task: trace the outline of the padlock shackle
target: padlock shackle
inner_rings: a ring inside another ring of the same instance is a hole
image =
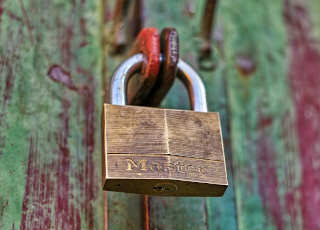
[[[204,85],[200,77],[195,70],[181,59],[179,59],[177,66],[178,71],[177,72],[177,76],[183,83],[187,89],[191,106],[191,108],[195,111],[202,112],[206,112],[208,111],[207,106],[206,93]]]
[[[128,82],[133,75],[141,70],[142,65],[144,61],[144,57],[143,54],[136,54],[124,61],[117,69],[114,73],[112,79],[110,86],[110,103],[117,105],[126,105],[127,101],[126,95]],[[202,81],[200,77],[193,68],[183,61],[180,58],[177,66],[178,68],[177,76],[183,83],[188,91],[190,103],[193,110],[201,112],[207,112],[207,104],[206,97],[205,88]],[[160,62],[164,61],[162,55],[160,55]]]
[[[130,79],[134,74],[139,72],[141,70],[143,62],[144,62],[144,58],[143,54],[137,54],[132,56],[123,62],[118,66],[116,70],[113,74],[112,79],[110,85],[110,102],[111,104],[120,105],[126,105],[127,103],[127,99],[126,95],[128,83]]]

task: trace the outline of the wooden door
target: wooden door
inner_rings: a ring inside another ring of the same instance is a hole
[[[244,230],[275,229],[281,230],[292,229],[316,230],[320,228],[320,183],[319,179],[320,129],[320,85],[319,81],[320,59],[319,41],[320,37],[319,1],[281,0],[257,1],[222,0],[218,2],[211,42],[212,57],[205,61],[209,68],[204,68],[199,61],[199,50],[203,43],[199,37],[201,18],[205,5],[205,0],[197,1],[188,0],[172,1],[144,0],[144,25],[161,29],[168,26],[175,27],[180,35],[180,56],[196,68],[205,83],[210,111],[218,111],[221,115],[230,186],[223,198],[193,198],[149,197],[147,203],[143,196],[111,192],[106,195],[101,189],[100,148],[100,116],[103,100],[103,90],[107,85],[112,72],[125,56],[110,54],[110,40],[115,1],[101,0],[0,0],[0,229],[133,229],[176,229]],[[162,106],[170,108],[188,108],[186,92],[177,81]]]

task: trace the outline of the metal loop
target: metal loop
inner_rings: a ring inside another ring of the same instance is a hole
[[[117,69],[114,73],[112,79],[110,87],[110,100],[111,104],[120,105],[126,105],[127,101],[126,93],[127,91],[127,86],[130,79],[135,73],[139,72],[142,66],[145,57],[141,54],[136,54],[123,62]],[[184,60],[179,59],[178,66],[178,70],[177,75],[184,84],[188,91],[190,103],[193,110],[201,112],[207,112],[207,104],[206,97],[205,88],[202,81],[200,77],[193,68],[183,61]],[[164,61],[162,55],[160,55],[160,62]]]

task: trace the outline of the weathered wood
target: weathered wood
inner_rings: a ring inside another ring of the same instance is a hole
[[[100,90],[99,86],[100,78],[99,56],[100,52],[98,17],[94,16],[98,10],[96,1],[41,1],[12,0],[0,2],[0,70],[0,138],[1,142],[0,147],[0,229],[101,229],[103,225],[103,194],[98,184],[101,173],[96,166],[100,159],[100,144],[98,115],[101,108]]]
[[[156,26],[160,28],[167,26],[171,26],[176,28],[179,34],[180,57],[190,63],[199,73],[206,87],[209,111],[216,111],[222,114],[221,121],[225,147],[229,148],[226,111],[225,82],[223,76],[225,69],[223,62],[214,70],[208,71],[200,70],[197,63],[198,57],[199,41],[200,23],[205,1],[173,1],[168,4],[167,2],[155,1],[146,1],[146,25]],[[228,171],[228,178],[229,186],[225,194],[222,198],[172,198],[150,197],[150,229],[237,229],[237,222],[236,220],[231,168],[231,166]],[[181,84],[176,81],[174,86],[170,91],[168,96],[162,105],[163,107],[172,108],[188,109],[189,105],[186,92]],[[221,42],[221,28],[217,32],[215,39],[217,44],[212,44],[214,51]],[[227,166],[231,165],[230,151],[226,152]],[[217,53],[223,59],[223,52]],[[160,13],[158,12],[165,12],[166,16]],[[216,62],[215,58],[212,62]]]
[[[125,205],[132,203],[132,199],[144,200],[138,196],[127,196],[122,194],[110,192],[108,201],[109,217],[109,223],[108,225],[110,229],[126,229],[129,221],[131,227],[137,230],[141,228],[140,219],[147,219],[151,222],[145,224],[152,229],[203,229],[207,228],[214,229],[219,228],[236,229],[236,223],[234,198],[232,186],[229,186],[225,196],[219,199],[220,200],[209,198],[207,203],[203,198],[168,198],[150,197],[149,207],[150,209],[150,218],[144,218],[140,215],[139,218],[130,218],[128,211],[129,207]],[[197,66],[198,39],[199,25],[204,1],[199,1],[195,2],[189,1],[172,1],[169,3],[165,1],[145,1],[145,26],[154,26],[160,29],[169,26],[177,28],[180,39],[180,56],[194,66]],[[224,136],[228,137],[227,133],[226,106],[225,93],[224,89],[225,85],[224,81],[221,75],[224,68],[221,64],[216,72],[210,71],[199,71],[207,87],[207,94],[211,111],[216,111],[223,112],[222,123],[223,132]],[[163,105],[167,107],[188,109],[189,102],[186,100],[187,96],[182,85],[176,82]],[[105,52],[104,59],[104,72],[105,80],[109,78],[115,68],[123,58],[114,57]],[[144,207],[132,207],[130,208],[136,210],[134,215],[141,214],[145,215],[144,211]],[[107,35],[113,22],[106,22],[105,34]],[[231,175],[231,171],[229,167],[228,176],[228,181],[232,184]],[[109,8],[111,4],[104,7],[110,12],[113,8]],[[126,222],[123,216],[126,216],[131,219]],[[219,219],[213,216],[219,212]],[[138,221],[136,225],[132,225],[136,219]],[[227,154],[227,158],[230,162],[230,155]],[[212,219],[208,220],[207,213]],[[120,205],[127,208],[120,209]],[[113,212],[116,208],[117,212]]]
[[[205,1],[154,1],[145,1],[145,25],[161,28],[171,26],[177,29],[180,39],[180,56],[198,70],[206,85],[209,110],[220,112],[226,152],[229,186],[223,198],[205,198],[149,197],[148,205],[144,205],[145,198],[138,195],[108,192],[107,228],[112,229],[142,229],[146,226],[155,229],[300,229],[316,230],[319,226],[319,183],[318,179],[319,131],[319,86],[315,69],[319,68],[319,1],[284,0],[267,2],[250,0],[243,2],[227,0],[218,1],[215,28],[211,43],[212,57],[210,65],[215,70],[203,70],[198,68],[200,23]],[[99,30],[107,36],[113,9],[105,0],[100,2],[101,10],[95,1],[68,2],[56,0],[52,1],[0,0],[0,194],[0,229],[103,229],[103,195],[100,185],[100,140],[101,82],[106,86],[111,73],[124,57],[111,56],[105,43],[100,43]],[[176,82],[162,106],[170,108],[188,109],[187,97],[182,85]],[[236,206],[234,201],[233,182],[235,182]],[[231,162],[234,174],[232,181]]]
[[[244,4],[229,4],[221,1],[221,14],[228,11],[229,15],[225,15],[225,38],[224,46],[226,51],[228,70],[228,93],[231,118],[232,156],[236,198],[238,223],[239,229],[289,229],[299,226],[289,218],[283,218],[288,214],[285,208],[285,198],[284,194],[293,190],[295,182],[291,181],[293,170],[288,171],[288,166],[296,168],[297,164],[293,161],[297,156],[294,137],[284,133],[284,127],[289,128],[292,121],[291,102],[287,84],[286,74],[285,29],[282,16],[282,3],[277,1],[265,3],[253,1],[249,1]],[[229,36],[236,33],[241,39]],[[239,15],[249,15],[247,18]],[[295,132],[291,129],[290,134]]]
[[[320,5],[318,1],[310,1],[306,2],[293,0],[288,1],[286,0],[285,5],[284,13],[288,36],[290,52],[288,76],[294,105],[295,119],[295,135],[298,140],[299,156],[295,158],[295,166],[299,163],[298,167],[294,167],[300,174],[291,173],[293,180],[297,182],[297,186],[291,191],[286,194],[287,204],[287,210],[290,215],[293,224],[297,224],[296,229],[307,229],[314,230],[319,229],[320,224],[320,220],[317,213],[320,213],[320,202],[318,198],[320,192],[319,169],[319,160],[320,150],[319,146],[320,136],[320,103],[319,99],[320,93],[319,75],[317,70],[320,68],[320,55],[319,44],[320,38],[319,27],[320,23],[318,14]],[[287,166],[292,168],[292,165]]]
[[[316,191],[315,180],[312,186],[314,190],[308,190],[305,181],[310,181],[310,177],[304,177],[301,167],[307,156],[299,153],[302,149],[298,148],[299,141],[297,137],[307,135],[302,129],[297,133],[295,116],[301,117],[301,111],[295,115],[294,105],[292,101],[288,76],[288,71],[302,81],[310,81],[313,75],[304,71],[315,67],[317,62],[315,58],[311,68],[306,65],[309,61],[303,47],[310,42],[304,39],[302,47],[294,45],[289,52],[287,46],[292,37],[303,37],[306,31],[296,31],[306,24],[306,16],[299,11],[304,12],[302,3],[292,5],[292,1],[271,1],[267,2],[248,1],[244,4],[240,3],[229,3],[224,1],[219,5],[224,22],[225,40],[224,45],[226,53],[228,70],[228,99],[231,117],[232,156],[237,206],[237,213],[239,229],[316,229],[315,208],[307,214],[305,201],[300,198],[304,194]],[[293,59],[298,63],[300,72],[288,65],[288,60]],[[295,24],[293,33],[287,33],[286,19],[289,15],[290,28]],[[299,90],[311,92],[299,83]],[[308,99],[302,103],[309,103]],[[308,172],[311,164],[308,164]]]

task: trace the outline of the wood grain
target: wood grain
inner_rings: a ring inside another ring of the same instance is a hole
[[[173,229],[177,230],[194,229],[200,230],[215,229],[237,229],[236,211],[235,200],[232,183],[231,159],[229,127],[228,119],[229,115],[227,107],[226,83],[225,80],[230,76],[226,73],[226,69],[233,68],[225,64],[228,59],[233,57],[226,56],[226,51],[224,48],[224,41],[230,37],[224,34],[225,29],[222,25],[220,20],[231,14],[230,10],[220,13],[222,1],[218,3],[217,12],[217,29],[214,33],[211,45],[214,51],[213,62],[218,65],[215,70],[208,71],[200,70],[198,62],[199,36],[201,15],[204,11],[205,1],[171,1],[169,5],[168,2],[164,1],[150,0],[152,1],[145,1],[146,9],[146,14],[150,15],[146,20],[146,26],[150,25],[162,28],[169,26],[176,28],[179,34],[179,39],[180,57],[192,65],[203,79],[206,88],[209,111],[215,111],[220,113],[225,148],[229,145],[229,151],[226,151],[227,164],[228,168],[228,181],[230,185],[227,190],[224,196],[220,198],[206,198],[166,197],[150,197],[150,229]],[[179,81],[175,81],[174,85],[165,99],[162,103],[162,107],[176,109],[189,109],[190,104],[184,87]],[[165,15],[158,12],[166,12]]]
[[[200,230],[237,229],[317,230],[319,225],[318,210],[319,205],[318,158],[318,91],[317,71],[319,64],[319,1],[273,0],[266,2],[250,0],[244,2],[227,0],[218,2],[216,20],[211,42],[213,70],[199,70],[198,57],[200,21],[205,1],[167,1],[151,0],[145,2],[145,25],[160,28],[171,26],[177,29],[180,39],[180,56],[198,70],[206,86],[209,110],[220,112],[227,162],[229,187],[222,198],[149,197],[149,218],[144,218],[143,196],[108,191],[107,229],[142,229],[150,220],[150,229]],[[0,187],[0,229],[103,229],[103,194],[100,189],[100,153],[99,114],[102,106],[101,95],[109,92],[102,92],[102,81],[107,88],[109,77],[123,58],[109,55],[108,44],[101,42],[99,34],[107,35],[113,13],[112,1],[52,1],[0,0]],[[176,82],[161,106],[169,108],[188,109],[189,104],[184,88]]]
[[[96,1],[36,1],[14,0],[0,2],[0,133],[0,229],[101,229],[103,225],[103,194],[99,186],[101,172],[96,165],[100,165],[100,144],[98,115],[101,110],[100,102],[100,74],[99,57],[100,49],[99,26],[97,18],[92,17],[99,9]]]

